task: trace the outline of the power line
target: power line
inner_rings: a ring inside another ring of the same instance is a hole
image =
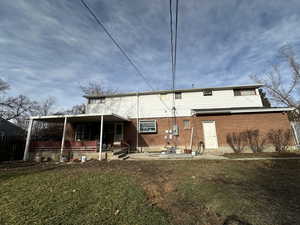
[[[173,16],[174,18],[173,11],[173,7],[172,0],[169,1],[170,13],[170,30],[171,50],[171,61],[172,67],[171,65],[172,70],[171,75],[172,73],[172,90],[173,94],[172,105],[173,129],[172,130],[176,127],[176,109],[175,100],[176,96],[175,89],[176,73],[177,57],[177,43],[178,23],[178,16],[179,0],[176,0],[175,11],[175,32],[173,32],[174,27],[173,22]]]
[[[120,45],[113,37],[104,25],[96,15],[93,11],[84,1],[85,0],[81,0],[81,2],[83,5],[89,12],[92,15],[95,20],[101,27],[114,44],[121,52],[132,66],[136,71],[137,73],[152,90],[153,91],[155,90],[151,84],[148,81],[141,71],[129,56],[126,52]],[[167,109],[169,109],[168,107],[159,96],[158,97],[163,104]]]
[[[173,77],[174,83],[174,90],[175,88],[175,84],[176,74],[177,58],[177,42],[178,20],[178,12],[179,4],[179,0],[176,0],[176,10],[175,25],[175,41],[173,42],[175,42],[174,46],[175,44],[174,51],[174,73]]]
[[[169,11],[170,17],[170,38],[171,54],[171,65],[172,81],[172,89],[174,89],[173,75],[174,71],[174,48],[173,41],[174,43],[173,36],[173,19],[172,4],[172,0],[170,0],[169,3],[169,7],[170,7]]]

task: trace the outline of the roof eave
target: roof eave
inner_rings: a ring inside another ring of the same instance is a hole
[[[263,87],[263,84],[249,84],[247,85],[238,85],[232,86],[212,87],[202,88],[182,89],[176,89],[175,92],[196,92],[206,90],[226,90],[242,88],[258,88]],[[131,96],[142,95],[161,94],[166,94],[174,92],[171,90],[162,90],[160,91],[155,91],[137,92],[125,93],[106,95],[84,95],[83,97],[88,99],[91,98],[110,97],[120,97]]]

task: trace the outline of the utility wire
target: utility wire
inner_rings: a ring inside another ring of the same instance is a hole
[[[170,12],[169,10],[170,16],[170,34],[171,54],[171,63],[172,77],[172,81],[173,101],[173,109],[172,107],[173,113],[174,118],[176,113],[175,102],[175,87],[176,75],[177,55],[177,47],[178,19],[178,14],[179,2],[180,1],[176,0],[175,7],[175,32],[173,32],[174,27],[173,22],[173,16],[174,18],[173,11],[173,7],[172,0],[169,1]]]
[[[169,11],[170,17],[170,38],[171,54],[171,65],[172,81],[172,90],[174,86],[173,84],[173,80],[174,66],[174,48],[173,41],[174,43],[173,36],[173,16],[172,7],[173,9],[172,4],[172,0],[170,0],[169,3],[169,7],[170,7]]]
[[[151,84],[148,81],[141,71],[129,56],[126,52],[114,38],[93,11],[84,1],[85,0],[81,0],[81,2],[83,5],[89,12],[93,17],[95,20],[101,27],[109,38],[111,39],[114,44],[121,52],[132,66],[136,71],[137,73],[151,89],[153,91],[155,90]],[[167,109],[169,109],[168,107],[159,96],[158,97],[163,104]]]
[[[174,43],[175,41],[174,46],[174,67],[173,82],[174,90],[175,88],[176,73],[177,59],[177,38],[178,34],[177,36],[178,26],[178,12],[179,4],[179,0],[176,0],[176,9],[175,26],[175,34]]]
[[[172,129],[173,133],[177,124],[176,119],[176,106],[175,101],[176,97],[175,88],[176,75],[177,55],[177,43],[178,23],[178,16],[179,0],[176,0],[175,7],[175,32],[173,32],[174,27],[173,22],[174,15],[173,14],[173,7],[172,0],[169,1],[170,13],[170,30],[171,50],[171,67],[172,73],[171,71],[172,77],[172,90],[173,94],[172,105]],[[176,147],[176,138],[174,143]]]

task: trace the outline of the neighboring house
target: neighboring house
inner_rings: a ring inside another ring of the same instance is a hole
[[[32,155],[37,153],[52,157],[58,154],[71,154],[76,157],[83,154],[89,157],[102,157],[102,152],[106,146],[128,144],[130,148],[145,151],[160,151],[166,146],[175,144],[179,148],[183,149],[198,148],[201,142],[207,151],[231,151],[226,141],[226,137],[229,133],[243,131],[247,129],[259,129],[262,135],[273,129],[290,129],[290,123],[286,114],[292,108],[268,108],[263,105],[259,89],[261,85],[249,85],[209,88],[199,88],[176,90],[174,95],[172,91],[160,91],[118,94],[98,96],[84,96],[88,101],[86,108],[86,114],[78,115],[35,117],[31,118],[29,132],[33,121],[58,122],[64,123],[64,131],[62,135],[62,142],[34,142],[29,146],[29,134],[25,158],[30,154],[26,154],[31,148]],[[173,101],[175,101],[177,126],[173,128]],[[99,145],[100,141],[104,145]]]
[[[25,141],[25,131],[21,128],[17,126],[12,123],[0,118],[0,161],[17,160],[18,160],[22,159]]]

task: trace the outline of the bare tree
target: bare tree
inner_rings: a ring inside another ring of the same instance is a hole
[[[65,113],[66,114],[70,114],[74,115],[83,114],[85,113],[85,104],[81,104],[73,106],[70,110],[66,110]]]
[[[51,114],[56,103],[56,99],[55,98],[50,96],[51,97],[49,97],[43,101],[39,102],[36,110],[36,114],[40,116],[46,116]]]
[[[82,84],[81,83],[80,88],[84,95],[89,96],[99,96],[107,94],[112,94],[116,93],[116,90],[105,87],[102,82],[98,81],[91,81],[86,84]]]
[[[1,102],[0,103],[0,117],[1,117],[6,120],[13,120],[17,121],[20,117],[24,116],[28,116],[35,112],[37,108],[37,102],[33,101],[32,101],[27,97],[23,95],[20,95],[16,97],[11,97],[3,98]]]
[[[275,147],[275,151],[280,152],[284,152],[288,150],[291,141],[292,135],[292,134],[291,130],[286,130],[279,129],[275,130],[270,130],[267,135],[271,144]]]
[[[300,74],[300,66],[297,61],[294,53],[290,47],[285,47],[279,50],[279,55],[280,63],[272,66],[272,71],[262,77],[256,75],[252,75],[251,78],[255,81],[264,85],[265,90],[266,89],[267,93],[271,100],[279,105],[290,107],[293,107],[299,110],[300,108],[299,94]],[[282,71],[280,66],[285,63],[288,65],[289,71],[288,75],[282,75]]]
[[[231,132],[233,133],[228,133],[226,137],[227,144],[230,146],[235,153],[239,153],[243,152],[247,144],[247,139],[246,132]]]

